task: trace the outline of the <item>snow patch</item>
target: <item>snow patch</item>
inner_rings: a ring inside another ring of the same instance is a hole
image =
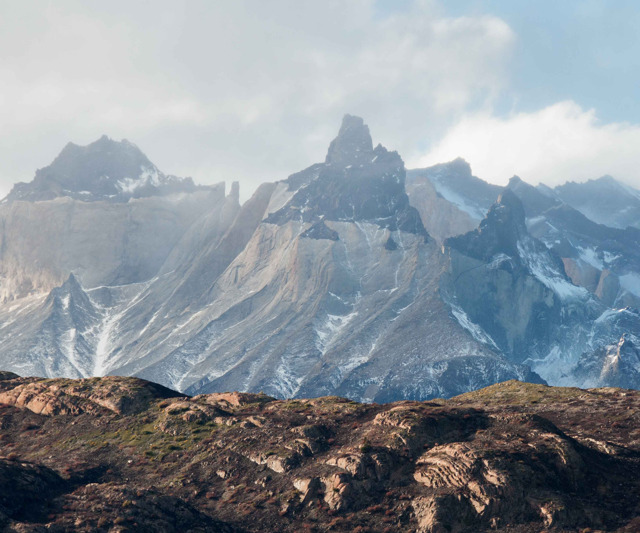
[[[293,398],[300,388],[304,377],[296,377],[285,360],[283,360],[275,369],[274,376],[278,384],[278,388],[284,398]]]
[[[533,275],[546,286],[553,291],[563,300],[577,300],[590,298],[587,290],[572,284],[557,270],[548,255],[535,250],[535,246],[533,240],[525,239],[517,243],[517,246],[519,254]]]
[[[603,256],[604,262],[608,265],[609,265],[618,259],[620,259],[622,256],[618,254],[614,254],[610,252],[606,251],[603,252]]]
[[[77,332],[75,328],[71,328],[62,335],[61,344],[61,350],[70,362],[77,368],[82,367],[78,363],[76,355],[75,346],[75,341]]]
[[[574,380],[567,373],[568,369],[574,366],[577,361],[576,354],[570,353],[570,351],[563,350],[555,344],[544,359],[530,360],[525,361],[531,368],[535,372],[551,385],[558,386],[575,386]]]
[[[132,194],[138,189],[148,185],[154,186],[156,187],[160,185],[160,178],[158,170],[154,167],[148,167],[140,166],[141,172],[137,178],[124,178],[118,181],[116,185],[121,192],[127,194]]]
[[[500,253],[495,255],[487,265],[487,268],[492,270],[497,269],[504,263],[507,262],[512,263],[513,259],[504,253]]]
[[[474,220],[482,220],[486,215],[486,210],[480,206],[471,204],[468,199],[437,181],[433,180],[432,182],[437,192],[448,201],[471,216]]]
[[[461,308],[451,304],[451,309],[452,313],[460,325],[471,334],[474,339],[481,343],[490,345],[497,350],[500,350],[495,342],[479,325],[475,324]]]
[[[359,314],[355,311],[346,315],[336,315],[328,314],[322,325],[316,328],[316,336],[317,334],[316,346],[324,356],[330,345],[338,336],[343,329]]]
[[[589,264],[599,270],[603,270],[604,266],[597,253],[594,248],[585,248],[577,247],[580,254],[580,259]]]
[[[528,219],[527,218],[526,224],[528,228],[532,227],[538,224],[546,221],[546,217],[544,216],[538,216],[536,217],[532,217]]]
[[[611,319],[617,314],[626,311],[626,309],[622,308],[624,309],[608,309],[603,312],[595,321],[596,324],[609,321]]]
[[[619,277],[620,285],[626,290],[636,296],[640,296],[640,274],[636,273],[629,273]]]

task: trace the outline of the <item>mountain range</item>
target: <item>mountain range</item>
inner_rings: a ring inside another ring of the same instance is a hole
[[[0,204],[0,367],[23,375],[78,378],[113,374],[138,376],[190,394],[235,390],[265,393],[280,399],[339,395],[366,402],[448,397],[510,379],[569,386],[621,386],[640,389],[640,193],[610,177],[555,187],[531,186],[516,176],[503,188],[473,177],[470,166],[461,159],[423,169],[406,170],[400,154],[373,143],[369,130],[361,118],[346,115],[325,159],[280,181],[262,184],[242,206],[237,185],[196,186],[191,179],[164,175],[133,143],[102,138],[86,147],[69,144],[50,166],[37,171],[33,182],[17,184]]]

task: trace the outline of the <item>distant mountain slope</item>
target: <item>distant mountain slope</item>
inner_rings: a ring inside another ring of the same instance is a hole
[[[640,306],[640,229],[633,227],[618,227],[605,213],[614,216],[623,212],[632,218],[640,193],[608,177],[580,184],[572,183],[553,189],[543,186],[533,187],[515,175],[507,186],[523,201],[529,232],[562,258],[566,272],[574,283],[588,289],[610,307]],[[408,190],[412,204],[419,208],[422,219],[439,241],[461,234],[476,227],[503,188],[487,183],[472,175],[469,165],[461,159],[423,169],[408,170]],[[604,225],[595,222],[579,210],[589,202],[593,208],[598,207],[603,215]],[[581,204],[572,201],[579,199]]]
[[[180,178],[163,174],[135,145],[126,140],[118,142],[106,136],[84,147],[69,143],[49,166],[39,169],[32,182],[16,184],[4,201],[9,202],[20,200],[33,201],[51,200],[58,197],[63,196],[85,201],[107,200],[112,201],[125,201],[130,198],[136,198],[181,192],[193,192],[197,189],[191,178]]]
[[[423,169],[413,169],[408,172],[408,180],[410,184],[420,177],[426,177],[433,185],[439,195],[465,213],[474,220],[478,222],[483,219],[490,206],[494,203],[502,188],[496,185],[490,184],[483,180],[472,175],[470,165],[464,160],[459,158],[450,162],[439,164]]]
[[[571,182],[555,187],[552,191],[556,197],[579,211],[594,222],[616,228],[624,229],[629,226],[640,228],[640,191],[622,183],[609,176],[604,176],[595,180],[591,180],[581,183]]]
[[[640,229],[630,227],[619,229],[595,223],[577,210],[557,199],[544,195],[540,190],[515,177],[507,185],[523,202],[525,209],[529,231],[562,257],[565,268],[574,283],[585,287],[598,296],[606,305],[620,308],[628,305],[637,306],[640,302]]]
[[[191,181],[165,176],[132,144],[126,141],[116,142],[105,137],[86,147],[69,144],[49,167],[39,170],[31,184],[17,184],[7,198],[0,203],[0,302],[49,291],[64,282],[73,271],[85,286],[133,284],[155,276],[171,251],[190,225],[208,211],[216,209],[225,202],[224,184],[208,187],[195,187]]]
[[[275,200],[268,202],[277,209],[266,215],[245,247],[213,284],[199,286],[208,297],[180,315],[180,329],[153,324],[140,339],[132,332],[135,345],[122,347],[126,358],[115,357],[113,370],[164,380],[170,375],[174,386],[195,391],[231,389],[262,390],[281,397],[337,393],[359,398],[382,399],[447,395],[473,387],[472,383],[496,380],[505,376],[529,377],[528,370],[510,364],[489,348],[482,347],[460,326],[436,296],[440,252],[428,237],[415,210],[409,206],[404,187],[404,167],[398,155],[380,147],[373,149],[368,130],[361,120],[347,115],[324,163],[315,165],[277,185],[272,195],[284,198],[284,205]],[[155,349],[136,352],[141,342],[152,344]],[[407,328],[415,333],[406,336]]]
[[[438,192],[429,178],[429,169],[407,170],[407,178],[406,189],[411,203],[418,211],[426,229],[439,243],[449,237],[465,233],[477,227],[478,221],[455,204],[446,199]]]
[[[262,186],[241,209],[228,212],[224,204],[195,222],[184,234],[154,278],[141,284],[85,291],[97,311],[90,327],[76,322],[72,313],[54,318],[47,304],[32,311],[32,320],[42,326],[11,344],[7,339],[4,360],[11,367],[24,355],[22,372],[43,373],[38,356],[49,342],[47,375],[57,368],[76,368],[79,374],[120,373],[146,376],[184,390],[198,391],[230,389],[261,390],[281,397],[338,393],[357,398],[383,400],[448,396],[497,381],[514,378],[540,380],[525,367],[510,363],[494,348],[473,337],[438,297],[438,281],[443,265],[440,249],[427,233],[416,210],[410,204],[404,188],[405,170],[400,156],[381,147],[373,148],[367,126],[359,118],[347,116],[324,161],[280,183]],[[94,361],[79,366],[84,346]],[[0,331],[12,340],[12,323]],[[58,323],[56,336],[49,333],[49,323]]]

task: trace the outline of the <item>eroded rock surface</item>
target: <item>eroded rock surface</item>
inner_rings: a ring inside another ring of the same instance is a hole
[[[498,531],[517,533],[540,531],[637,531],[640,508],[640,392],[612,388],[587,390],[551,387],[510,381],[448,400],[386,404],[361,404],[338,397],[283,401],[256,394],[224,393],[186,397],[135,378],[107,378],[87,380],[47,380],[9,376],[2,381],[0,412],[0,522],[8,531],[196,531],[297,532],[301,531],[420,532],[429,533]]]

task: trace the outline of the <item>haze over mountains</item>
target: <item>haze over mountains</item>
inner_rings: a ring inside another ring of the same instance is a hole
[[[49,167],[38,170],[32,183],[17,184],[0,206],[0,367],[24,375],[80,377],[110,374],[137,375],[189,393],[230,390],[259,391],[278,397],[305,397],[335,394],[369,402],[450,396],[512,378],[556,385],[640,387],[640,193],[608,177],[586,183],[533,187],[515,176],[505,189],[478,179],[463,159],[406,172],[400,155],[374,143],[362,119],[347,115],[324,160],[275,183],[264,183],[244,205],[239,204],[238,185],[197,186],[190,180],[162,174],[133,143],[102,138],[85,148],[69,144]]]

